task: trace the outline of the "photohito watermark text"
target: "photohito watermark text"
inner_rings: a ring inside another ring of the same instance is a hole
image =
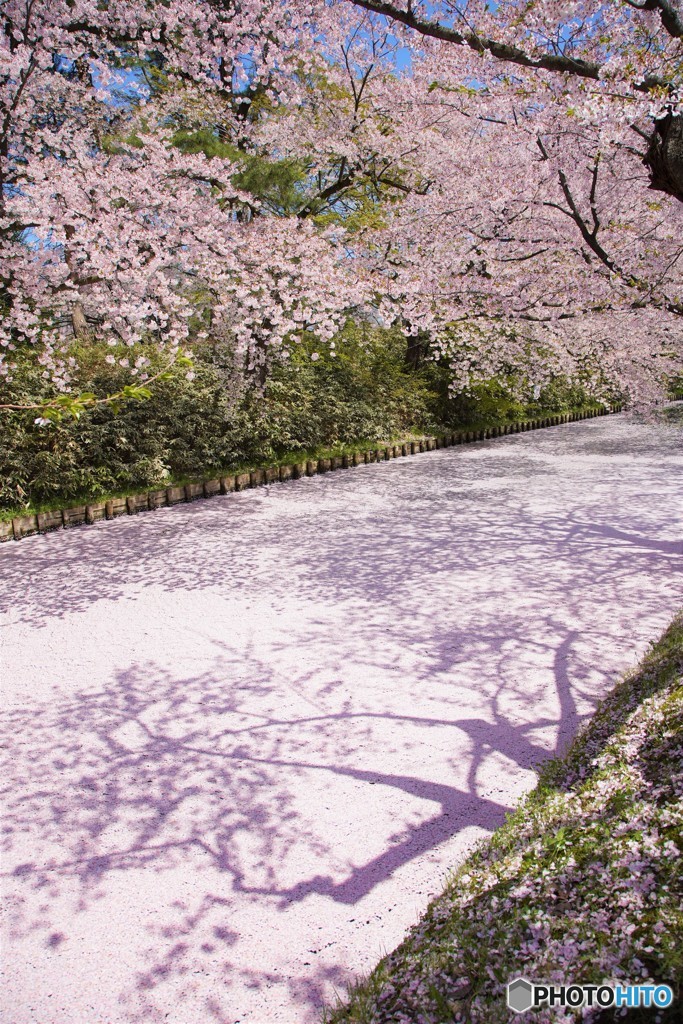
[[[671,986],[664,984],[614,984],[592,985],[563,985],[535,984],[520,976],[507,984],[507,1006],[516,1013],[523,1013],[529,1010],[546,1006],[572,1008],[592,1007],[607,1008],[653,1008],[662,1009],[667,1007],[673,1002],[673,992]]]

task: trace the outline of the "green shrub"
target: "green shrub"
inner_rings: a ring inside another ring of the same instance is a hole
[[[152,397],[142,402],[126,401],[117,412],[105,404],[86,410],[78,420],[65,419],[56,424],[38,425],[36,411],[2,413],[0,440],[0,510],[53,506],[72,500],[140,489],[243,465],[256,465],[295,454],[437,430],[441,427],[492,423],[525,416],[525,407],[511,397],[513,389],[503,380],[476,387],[471,394],[450,398],[448,369],[428,361],[415,370],[405,362],[406,340],[399,330],[349,322],[336,341],[335,355],[309,338],[296,349],[288,362],[274,365],[265,386],[231,373],[231,353],[210,343],[196,349],[193,375],[179,367],[153,385]],[[117,392],[128,380],[128,372],[105,362],[112,349],[92,342],[75,351],[80,373],[73,386],[101,397]],[[50,397],[38,371],[27,361],[7,390],[10,402],[31,404]],[[549,411],[585,402],[582,391],[558,380],[537,401]]]

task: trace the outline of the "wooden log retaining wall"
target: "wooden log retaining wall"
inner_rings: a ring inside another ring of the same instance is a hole
[[[176,504],[304,477],[360,465],[502,436],[513,433],[549,427],[621,411],[621,405],[612,408],[596,407],[474,431],[453,431],[438,436],[376,448],[335,457],[307,460],[299,463],[268,467],[179,486],[171,486],[121,498],[115,498],[43,513],[20,515],[9,521],[0,521],[0,541],[19,540],[34,534],[85,524]]]

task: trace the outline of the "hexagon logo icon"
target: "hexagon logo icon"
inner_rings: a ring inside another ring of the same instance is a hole
[[[509,1009],[516,1013],[524,1013],[532,1007],[533,1003],[533,987],[525,978],[519,977],[508,983],[507,990],[507,1004]]]

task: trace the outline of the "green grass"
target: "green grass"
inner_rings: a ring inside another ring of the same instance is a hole
[[[0,521],[8,521],[17,516],[28,515],[117,498],[130,496],[158,489],[183,485],[264,468],[274,465],[292,465],[312,459],[328,458],[379,447],[386,444],[400,443],[398,439],[391,439],[384,442],[375,440],[360,441],[355,444],[342,444],[329,448],[313,448],[302,451],[287,452],[277,459],[235,463],[225,467],[213,467],[206,470],[200,477],[195,475],[168,476],[154,483],[144,486],[121,488],[110,491],[81,492],[67,498],[56,498],[52,501],[32,502],[0,510]],[[401,441],[410,440],[423,435],[412,434],[400,439]]]
[[[212,466],[199,474],[170,475],[149,484],[109,489],[78,491],[66,497],[59,495],[43,501],[27,500],[25,504],[18,503],[6,508],[0,508],[0,521],[5,522],[15,517],[47,512],[80,505],[133,495],[161,488],[185,485],[232,474],[246,472],[274,465],[291,465],[311,459],[329,458],[406,442],[454,431],[452,426],[437,425],[429,432],[416,427],[398,436],[389,436],[382,438],[360,438],[352,442],[285,451],[277,454],[275,458],[233,463],[227,466]],[[509,417],[485,418],[480,417],[457,427],[457,431],[471,431],[504,425],[512,421]],[[531,415],[519,417],[520,421],[545,418],[563,412],[575,411],[568,409],[541,410]]]
[[[325,1014],[326,1024],[494,1024],[511,1019],[505,1003],[505,983],[519,974],[538,982],[598,984],[606,980],[666,982],[677,995],[670,1010],[629,1010],[628,1021],[680,1021],[683,973],[683,616],[681,612],[637,668],[614,689],[563,758],[547,763],[536,787],[509,819],[466,860],[397,950],[383,959],[367,980],[354,987],[345,1001]],[[529,1015],[535,1021],[573,1020],[571,1011],[544,1011]]]
[[[189,377],[185,367],[177,367],[154,384],[151,396],[143,401],[125,401],[117,411],[105,403],[85,410],[77,420],[67,416],[50,425],[43,425],[35,409],[4,411],[0,416],[0,507],[10,516],[39,509],[47,510],[181,482],[191,482],[239,469],[292,461],[408,437],[451,430],[475,429],[590,405],[596,398],[581,383],[556,375],[548,380],[536,399],[522,370],[509,372],[456,395],[450,392],[450,367],[428,359],[417,368],[406,363],[406,340],[399,328],[375,328],[349,321],[336,339],[335,355],[309,338],[295,347],[289,360],[273,362],[264,389],[243,369],[230,344],[211,340],[193,345],[194,370]],[[112,354],[110,347],[95,338],[72,349],[76,365],[71,386],[74,394],[91,393],[101,399],[121,391],[129,381],[129,371],[106,361]],[[54,398],[31,354],[24,352],[6,388],[7,402],[30,406]],[[610,392],[601,397],[615,403],[620,397]],[[162,368],[161,363],[149,367],[151,373]],[[142,344],[139,355],[150,354]],[[314,347],[320,358],[312,362]],[[139,353],[126,350],[128,358]]]
[[[661,411],[660,416],[663,422],[676,425],[683,425],[683,404],[672,406]]]
[[[393,440],[384,442],[362,440],[353,445],[338,445],[332,448],[320,448],[286,453],[276,460],[234,463],[226,467],[210,467],[199,476],[195,475],[168,476],[149,485],[121,488],[110,491],[79,492],[65,500],[62,496],[51,501],[33,502],[0,510],[0,521],[7,521],[17,516],[28,515],[117,498],[130,496],[158,489],[183,485],[264,468],[273,465],[291,465],[311,459],[327,458],[378,447],[384,444],[399,443]],[[409,435],[409,439],[423,435]]]

